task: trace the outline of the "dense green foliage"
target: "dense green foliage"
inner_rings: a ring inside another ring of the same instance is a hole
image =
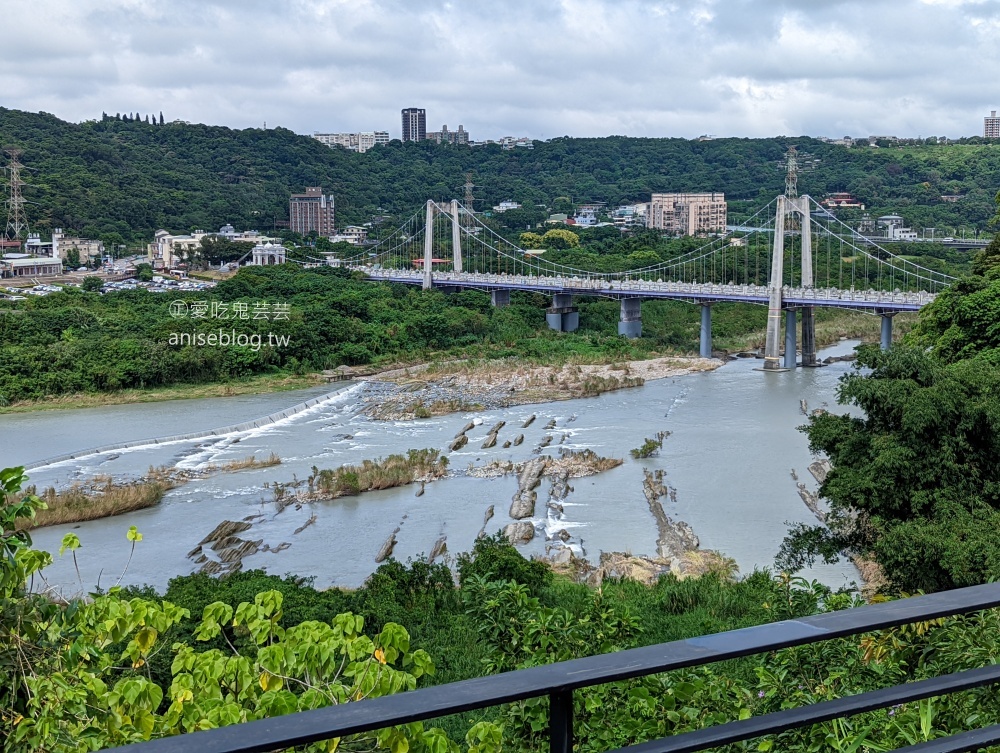
[[[852,191],[876,215],[893,209],[915,227],[967,227],[983,230],[992,212],[992,200],[1000,180],[998,145],[977,139],[961,144],[845,148],[806,138],[686,140],[614,137],[581,139],[561,138],[535,143],[533,150],[394,142],[361,154],[326,147],[315,140],[281,128],[240,130],[186,123],[150,124],[113,118],[71,125],[45,113],[36,114],[0,108],[0,143],[21,146],[30,176],[31,225],[44,232],[56,226],[115,244],[149,238],[160,227],[176,232],[218,228],[227,221],[241,228],[271,229],[274,219],[287,217],[289,194],[317,184],[336,196],[339,225],[358,224],[383,215],[407,216],[427,199],[450,199],[457,195],[467,172],[474,172],[480,211],[509,198],[526,207],[497,217],[518,232],[542,219],[545,211],[572,211],[572,202],[599,201],[614,204],[648,200],[650,192],[716,190],[735,202],[765,203],[783,190],[782,158],[789,144],[799,147],[804,168],[799,179],[799,191],[819,197],[834,191]],[[941,195],[965,195],[958,203],[942,202]]]
[[[897,590],[939,590],[1000,579],[1000,551],[994,534],[1000,522],[1000,392],[1000,269],[995,264],[1000,245],[996,240],[974,260],[975,275],[958,280],[925,308],[905,343],[884,354],[873,348],[861,349],[856,365],[858,370],[844,377],[837,396],[840,403],[860,409],[861,415],[822,414],[811,418],[807,430],[812,451],[826,453],[834,467],[820,487],[820,494],[830,501],[829,527],[798,526],[783,545],[780,562],[795,569],[819,554],[829,560],[844,551],[876,559]]]
[[[446,565],[385,563],[358,591],[316,591],[300,579],[247,571],[219,580],[200,574],[172,579],[163,598],[148,589],[114,590],[62,605],[25,591],[26,579],[51,560],[13,527],[42,503],[16,494],[25,479],[20,468],[0,471],[4,494],[0,528],[5,549],[0,572],[0,732],[9,751],[49,750],[84,751],[394,693],[427,683],[451,681],[854,606],[859,600],[800,580],[757,572],[737,582],[716,574],[685,580],[666,576],[651,586],[612,579],[596,590],[542,573],[500,538],[480,540],[467,558],[459,587]],[[983,614],[940,620],[713,665],[577,690],[574,694],[575,750],[593,753],[762,714],[1000,661],[1000,614],[995,610]],[[1000,713],[1000,700],[990,687],[864,714],[725,748],[726,752],[769,750],[797,752],[888,750],[987,724]],[[415,724],[313,746],[313,750],[411,750],[417,753],[455,753],[463,739],[469,753],[542,750],[547,744],[547,700],[542,698],[445,718],[438,729]],[[82,543],[69,533],[62,549],[73,550]]]
[[[573,354],[608,359],[638,356],[656,349],[694,350],[698,335],[698,309],[680,302],[647,302],[644,306],[644,339],[630,342],[616,335],[619,307],[616,301],[590,299],[580,300],[580,331],[574,334],[553,333],[545,326],[544,309],[549,299],[535,294],[516,294],[508,308],[492,308],[488,294],[472,291],[450,295],[356,280],[343,270],[324,268],[305,270],[286,265],[279,267],[248,267],[210,291],[163,295],[141,290],[99,294],[72,290],[15,303],[0,302],[0,395],[9,401],[72,393],[220,381],[282,370],[298,372],[406,358],[431,358],[448,351],[472,357],[515,356],[529,360],[567,357]],[[716,306],[714,326],[717,338],[737,337],[764,327],[765,309],[736,304]],[[221,332],[247,337],[246,344],[202,344],[181,338]],[[172,300],[184,300],[192,311],[196,302],[206,302],[207,316],[171,317],[169,308]],[[277,319],[270,307],[266,319],[254,319],[254,303],[288,305],[287,318]],[[211,304],[227,304],[226,319],[211,315]],[[268,346],[268,334],[290,338],[287,345]],[[247,319],[236,316],[236,304],[247,306]]]

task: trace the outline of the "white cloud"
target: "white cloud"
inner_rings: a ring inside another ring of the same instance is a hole
[[[973,135],[980,132],[983,114],[1000,106],[994,78],[1000,62],[998,3],[955,0],[830,0],[822,4],[777,0],[513,0],[504,3],[404,0],[37,0],[3,9],[5,26],[16,31],[0,49],[0,105],[29,110],[45,110],[74,121],[99,116],[101,111],[164,112],[168,117],[234,126],[283,125],[299,132],[384,129],[399,135],[399,109],[410,106],[427,108],[429,128],[462,123],[475,137],[632,134],[658,136],[813,134]]]

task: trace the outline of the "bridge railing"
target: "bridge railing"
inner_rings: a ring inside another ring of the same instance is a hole
[[[141,743],[128,748],[138,753],[261,753],[538,697],[549,697],[549,753],[569,753],[574,749],[573,694],[577,689],[708,664],[1000,606],[1000,584],[988,584],[683,640],[473,679],[399,694]],[[726,723],[621,749],[617,753],[673,753],[702,751],[918,700],[1000,683],[1000,665],[989,666]],[[1000,723],[901,749],[937,753],[975,751],[1000,742]]]

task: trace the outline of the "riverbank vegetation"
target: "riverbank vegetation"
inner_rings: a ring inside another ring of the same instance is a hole
[[[333,469],[319,469],[313,466],[313,472],[308,480],[309,489],[319,497],[332,498],[357,495],[363,492],[393,488],[421,481],[430,481],[447,475],[448,459],[435,449],[410,449],[406,455],[394,454],[375,460],[364,459],[359,465],[346,465]]]
[[[26,580],[40,573],[51,556],[34,550],[16,521],[30,517],[41,502],[16,493],[25,480],[19,468],[0,471],[5,497],[0,517],[4,555],[0,562],[0,730],[10,753],[47,749],[85,751],[344,702],[542,664],[850,607],[859,600],[802,580],[758,571],[738,580],[718,572],[683,580],[667,574],[649,587],[630,580],[605,579],[598,591],[557,576],[543,563],[526,560],[500,536],[483,538],[457,561],[457,584],[447,564],[385,562],[359,590],[314,590],[308,580],[253,571],[216,579],[203,574],[172,579],[163,595],[146,588],[117,589],[67,604],[25,591]],[[834,640],[710,666],[580,690],[573,696],[577,750],[589,753],[904,682],[988,664],[1000,659],[998,611],[876,632],[860,640]],[[865,714],[727,748],[732,751],[888,750],[987,722],[1000,712],[1000,698],[986,688]],[[410,725],[340,742],[345,747],[488,753],[534,751],[545,746],[545,706],[531,701],[441,719],[434,725]],[[87,543],[69,535],[62,547],[69,553]]]
[[[826,413],[810,417],[806,431],[812,451],[824,453],[833,463],[818,492],[831,503],[826,526],[794,528],[782,549],[781,563],[794,569],[819,556],[831,561],[842,553],[878,562],[895,591],[940,590],[1000,579],[1000,553],[994,533],[1000,522],[1000,380],[997,370],[1000,358],[1000,241],[995,241],[976,259],[975,274],[957,281],[921,312],[917,323],[903,342],[884,353],[873,347],[860,349],[855,372],[843,378],[838,401],[861,410],[854,415]]]
[[[644,337],[631,341],[616,335],[619,307],[615,301],[579,300],[581,328],[577,333],[555,333],[545,327],[546,296],[518,293],[508,308],[494,309],[487,294],[469,290],[452,296],[356,280],[347,271],[328,268],[304,270],[289,266],[246,268],[210,292],[181,293],[174,297],[190,305],[198,300],[228,305],[282,302],[291,309],[287,319],[176,317],[170,314],[170,300],[144,290],[99,294],[73,290],[16,303],[0,302],[0,403],[0,410],[63,404],[78,405],[79,394],[108,394],[112,403],[122,398],[123,391],[171,388],[169,396],[237,394],[248,387],[261,389],[316,384],[304,375],[342,365],[371,364],[376,366],[460,358],[482,359],[515,358],[544,363],[619,361],[694,350],[698,341],[698,309],[682,302],[650,301],[644,304]],[[712,321],[718,345],[764,331],[766,309],[740,304],[716,304]],[[212,335],[220,330],[249,338],[288,337],[288,346],[268,347],[169,345],[173,333]],[[605,385],[590,383],[585,394],[597,394]]]

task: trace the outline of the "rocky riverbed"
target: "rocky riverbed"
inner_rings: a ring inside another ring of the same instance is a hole
[[[365,414],[376,420],[409,420],[461,411],[502,409],[510,406],[594,396],[610,391],[640,386],[648,381],[715,369],[722,365],[721,360],[671,356],[638,361],[624,361],[608,364],[570,364],[555,366],[536,366],[514,359],[478,362],[465,361],[422,365],[388,371],[368,377],[369,389],[362,399],[366,403]]]

